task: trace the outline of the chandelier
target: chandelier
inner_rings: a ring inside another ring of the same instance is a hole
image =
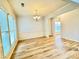
[[[33,19],[37,21],[39,21],[41,17],[40,16],[38,13],[38,10],[35,10],[35,14],[33,15]]]

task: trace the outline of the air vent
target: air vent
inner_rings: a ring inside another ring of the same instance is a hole
[[[21,3],[21,6],[24,7],[24,3]]]

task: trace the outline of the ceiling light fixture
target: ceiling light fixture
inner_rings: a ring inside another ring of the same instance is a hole
[[[40,17],[41,18],[39,14],[38,15],[38,10],[35,10],[35,14],[33,15],[33,19],[37,21],[39,21]]]

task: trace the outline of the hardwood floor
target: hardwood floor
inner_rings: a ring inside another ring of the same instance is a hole
[[[31,39],[19,42],[19,43],[12,56],[11,59],[79,59],[79,43],[77,42],[66,40],[62,39],[63,47],[64,48],[59,47],[61,48],[57,47],[57,46],[54,38],[52,37],[48,38],[44,38],[36,39]]]

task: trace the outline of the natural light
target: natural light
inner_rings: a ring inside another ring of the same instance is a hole
[[[7,14],[6,12],[1,9],[0,10],[0,27],[1,31],[0,29],[1,33],[2,41],[1,39],[2,43],[3,49],[3,55],[6,56],[9,54],[11,47],[11,45],[14,45],[14,42],[16,38],[16,27],[14,19],[12,16],[8,15]],[[7,17],[7,15],[8,16],[8,20]],[[9,34],[10,34],[10,35],[9,36]]]

